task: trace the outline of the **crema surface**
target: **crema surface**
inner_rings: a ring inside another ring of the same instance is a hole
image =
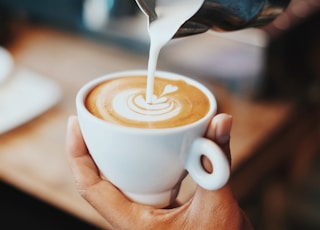
[[[86,99],[86,107],[91,113],[99,118],[109,122],[125,126],[144,128],[167,128],[181,126],[192,123],[200,119],[208,113],[210,105],[209,100],[203,92],[194,86],[182,80],[172,80],[164,78],[155,77],[154,88],[152,99],[152,103],[146,103],[146,92],[147,76],[130,76],[113,79],[106,81],[95,87],[88,95]]]

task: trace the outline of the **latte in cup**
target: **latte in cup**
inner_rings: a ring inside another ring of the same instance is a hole
[[[85,101],[86,108],[95,116],[103,120],[113,123],[125,126],[141,128],[171,128],[186,125],[194,122],[202,118],[209,112],[210,104],[208,97],[198,88],[181,79],[169,79],[155,76],[152,103],[146,103],[146,94],[147,76],[140,75],[136,76],[121,77],[107,80],[94,87],[89,93]]]
[[[158,208],[166,207],[176,200],[182,181],[188,173],[200,187],[210,190],[220,189],[228,180],[230,173],[229,163],[223,151],[211,140],[203,137],[213,116],[216,114],[217,108],[216,100],[212,92],[200,83],[190,78],[173,73],[158,70],[155,75],[154,90],[150,102],[146,104],[146,88],[148,71],[144,70],[130,70],[121,72],[111,73],[92,80],[83,86],[79,91],[76,98],[76,105],[79,122],[82,134],[87,147],[101,174],[123,192],[130,200]],[[208,173],[202,166],[201,159],[205,155],[214,167],[214,172]]]

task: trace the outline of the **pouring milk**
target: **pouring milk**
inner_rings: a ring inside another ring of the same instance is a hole
[[[161,49],[167,42],[169,42],[181,26],[199,10],[204,1],[205,0],[157,0],[155,10],[157,14],[158,18],[150,23],[148,24],[148,28],[150,40],[150,45],[148,67],[147,92],[146,90],[146,101],[149,105],[153,103],[153,95],[154,77],[156,69],[158,57]]]

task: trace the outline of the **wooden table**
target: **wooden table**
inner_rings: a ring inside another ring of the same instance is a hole
[[[29,26],[20,31],[14,42],[8,47],[14,58],[17,66],[22,66],[52,79],[60,85],[63,91],[63,98],[57,105],[40,116],[25,124],[0,136],[0,179],[61,209],[89,222],[101,227],[107,227],[108,223],[76,193],[71,172],[67,163],[65,153],[65,135],[68,116],[75,113],[75,96],[78,89],[85,83],[91,79],[106,73],[122,70],[146,68],[147,62],[147,56],[132,53],[114,46],[92,41],[74,34],[70,34],[46,28],[34,26]],[[207,81],[208,87],[214,90],[219,102],[219,111],[232,114],[234,119],[231,144],[233,163],[233,173],[235,179],[239,174],[241,179],[241,172],[251,168],[252,162],[260,146],[269,141],[271,137],[286,125],[294,110],[294,106],[290,103],[284,102],[259,102],[238,98],[229,93],[225,88]],[[240,182],[234,181],[236,193],[240,199],[248,194],[252,187],[269,171],[265,170],[261,174],[250,171],[255,174],[254,179]],[[193,184],[189,180],[186,184],[186,193],[191,192]],[[160,68],[165,69],[160,63]]]

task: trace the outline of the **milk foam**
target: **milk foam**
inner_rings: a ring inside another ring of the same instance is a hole
[[[88,95],[86,99],[86,106],[90,112],[99,118],[117,124],[134,127],[155,128],[164,128],[181,126],[192,123],[200,119],[208,112],[210,105],[208,98],[200,89],[187,83],[186,81],[160,78],[155,77],[155,89],[151,105],[145,101],[147,76],[131,76],[127,77],[112,79],[102,83],[93,89]]]
[[[112,102],[112,107],[114,110],[114,112],[129,120],[132,120],[142,122],[152,122],[166,120],[174,117],[178,115],[181,110],[182,106],[179,101],[169,100],[169,98],[164,96],[158,98],[157,96],[153,95],[153,103],[151,104],[146,103],[144,90],[138,90],[134,89],[132,90],[128,89],[128,90],[118,93],[114,98]]]

